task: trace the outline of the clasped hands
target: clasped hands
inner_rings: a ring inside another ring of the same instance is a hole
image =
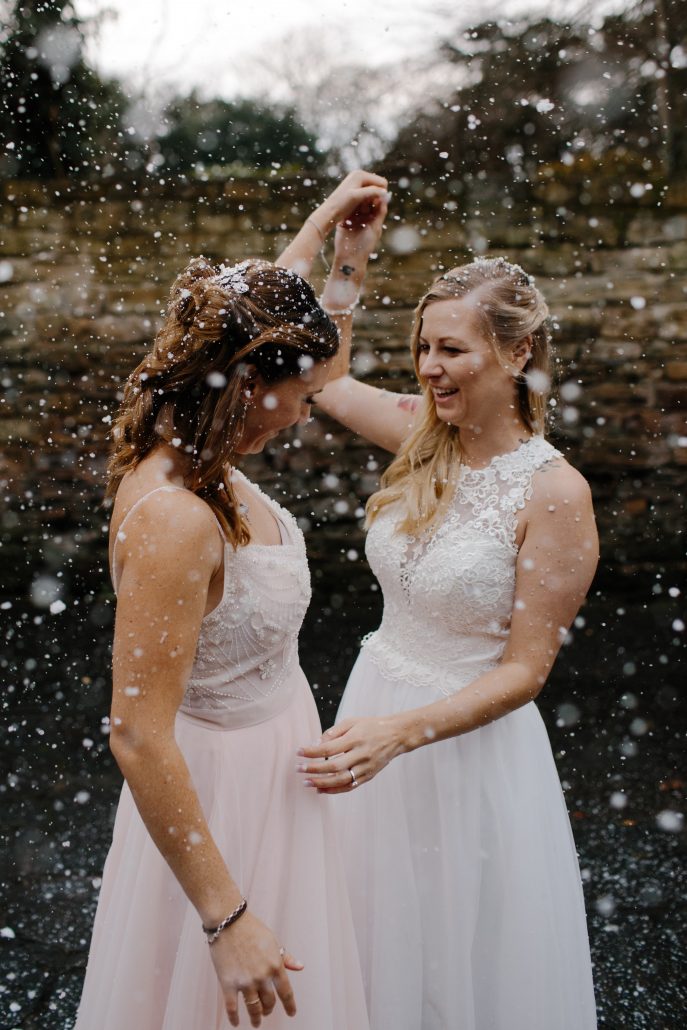
[[[402,725],[397,716],[382,717],[363,717],[346,719],[327,730],[318,741],[299,749],[298,754],[301,759],[297,770],[304,776],[304,785],[317,789],[318,793],[334,794],[347,792],[370,780],[382,770],[393,758],[407,750]]]

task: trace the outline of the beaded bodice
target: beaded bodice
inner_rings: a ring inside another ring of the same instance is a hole
[[[191,672],[179,712],[224,728],[239,728],[269,719],[284,709],[289,702],[299,666],[298,655],[298,636],[311,596],[310,578],[303,535],[292,515],[235,470],[233,475],[241,477],[248,488],[256,493],[271,510],[280,527],[281,545],[262,545],[253,543],[234,549],[229,543],[224,545],[224,586],[221,601],[202,621]],[[154,493],[182,489],[171,485],[156,488],[134,504],[120,525],[117,539],[125,539],[124,525],[134,511]],[[118,578],[117,551],[113,551],[113,578],[116,589]]]
[[[182,712],[229,727],[249,725],[271,717],[285,707],[290,697],[291,674],[298,666],[298,636],[311,596],[311,586],[303,536],[293,516],[254,485],[248,484],[274,512],[282,530],[282,545],[269,546],[250,543],[235,550],[229,545],[225,546],[223,596],[218,606],[203,619],[193,666],[181,708]]]
[[[514,600],[517,515],[532,495],[534,474],[561,454],[541,437],[533,437],[511,452],[495,457],[485,469],[461,468],[447,514],[431,535],[415,539],[395,529],[401,517],[399,502],[382,510],[370,528],[366,549],[368,560],[383,589],[384,603],[383,619],[379,629],[364,640],[365,651],[388,679],[403,679],[448,696],[499,662],[507,639]]]

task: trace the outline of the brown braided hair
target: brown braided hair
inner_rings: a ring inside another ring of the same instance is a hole
[[[153,348],[130,375],[112,432],[113,446],[108,468],[107,497],[113,497],[124,475],[131,470],[163,440],[186,452],[192,460],[185,485],[210,505],[234,548],[249,542],[251,533],[240,513],[229,473],[241,435],[245,404],[246,366],[252,364],[266,383],[276,383],[336,354],[339,344],[337,327],[321,308],[309,283],[293,272],[258,259],[242,262],[240,276],[248,291],[239,292],[216,277],[221,270],[201,256],[191,261],[172,285],[165,321],[157,334]]]

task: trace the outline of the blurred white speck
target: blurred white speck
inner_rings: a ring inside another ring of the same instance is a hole
[[[668,832],[676,833],[682,830],[684,822],[684,817],[683,813],[667,809],[658,813],[656,820],[657,826],[662,830]]]
[[[49,610],[51,614],[59,614],[66,610],[66,604],[61,600],[57,600],[50,603]]]
[[[419,248],[421,244],[421,238],[419,233],[415,228],[408,226],[401,226],[390,231],[387,237],[387,245],[394,253],[401,254],[408,254],[413,252]]]
[[[577,705],[567,701],[559,706],[556,713],[556,725],[560,727],[569,727],[574,725],[579,721],[581,713]]]
[[[13,267],[10,261],[2,260],[4,261],[0,261],[0,283],[4,283],[10,281],[13,276]]]
[[[621,791],[615,791],[610,795],[609,802],[611,807],[617,810],[622,810],[627,806],[628,800],[627,795]]]
[[[577,383],[573,381],[567,381],[561,385],[559,393],[562,399],[567,402],[572,402],[576,400],[581,396],[582,392],[581,386]]]
[[[646,299],[641,296],[633,296],[630,300],[631,306],[636,310],[643,310],[646,306]]]
[[[597,899],[595,906],[596,909],[599,914],[606,917],[612,915],[616,907],[616,900],[610,895],[605,895]]]
[[[529,389],[535,393],[544,394],[549,390],[551,383],[550,377],[544,372],[538,369],[534,369],[526,374],[526,381]]]
[[[220,389],[226,385],[227,381],[226,377],[221,373],[217,371],[213,371],[207,374],[206,381],[211,388]]]
[[[46,575],[39,575],[33,581],[31,585],[30,591],[32,603],[37,607],[44,608],[50,608],[52,604],[60,599],[60,595],[62,591],[62,587],[58,579],[54,577]]]

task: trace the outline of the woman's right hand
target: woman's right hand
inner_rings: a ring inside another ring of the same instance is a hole
[[[315,223],[325,238],[337,224],[345,223],[357,210],[364,211],[366,202],[371,202],[370,210],[374,211],[379,203],[383,202],[386,209],[388,182],[386,178],[363,170],[357,170],[348,174],[309,218]]]
[[[253,1027],[261,1026],[262,1018],[271,1013],[279,998],[287,1014],[292,1017],[296,1012],[295,1001],[287,970],[300,971],[304,966],[287,952],[283,952],[274,934],[250,911],[246,911],[235,923],[222,932],[209,949],[223,994],[227,1015],[232,1026],[239,1026],[239,994],[243,994],[247,1012]]]

